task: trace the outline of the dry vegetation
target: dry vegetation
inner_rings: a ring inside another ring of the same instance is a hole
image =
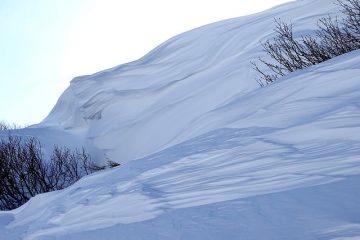
[[[283,22],[279,19],[275,20],[276,26],[274,30],[276,34],[275,38],[261,44],[268,57],[268,61],[260,57],[257,62],[252,62],[253,67],[261,76],[257,80],[260,86],[265,86],[275,81],[279,78],[291,72],[301,69],[323,62],[332,58],[360,48],[360,0],[347,0],[336,2],[340,7],[344,17],[340,19],[332,17],[321,18],[318,22],[318,28],[313,35],[303,36],[296,38],[293,32],[293,25],[288,23]],[[265,67],[265,71],[262,67]]]

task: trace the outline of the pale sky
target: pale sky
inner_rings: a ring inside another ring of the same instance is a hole
[[[290,0],[210,0],[206,1],[186,0],[177,1],[165,0],[28,0],[0,0],[0,120],[22,124],[32,124],[40,122],[49,113],[59,97],[69,84],[72,78],[81,75],[89,74],[127,62],[136,60],[164,41],[183,32],[203,25],[221,20],[255,13]]]

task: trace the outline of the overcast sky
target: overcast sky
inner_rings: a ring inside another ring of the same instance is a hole
[[[152,49],[169,38],[182,32],[216,21],[246,15],[264,10],[290,0],[210,0],[206,1],[186,0],[177,1],[165,0],[29,0],[0,0],[0,120],[22,124],[32,124],[40,122],[50,111],[73,77],[92,73],[140,58]]]

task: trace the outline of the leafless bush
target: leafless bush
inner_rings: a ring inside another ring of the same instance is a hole
[[[260,64],[265,66],[267,71],[261,69],[258,63],[252,62],[253,67],[261,76],[257,80],[261,87],[273,82],[288,73],[314,65],[330,59],[334,57],[360,48],[359,27],[360,29],[360,5],[359,0],[346,0],[337,2],[342,7],[342,11],[345,15],[344,19],[339,20],[331,17],[321,18],[318,22],[318,29],[311,35],[303,36],[296,38],[293,33],[293,28],[292,24],[285,23],[280,20],[275,20],[276,25],[274,30],[276,34],[276,37],[261,44],[263,48],[270,60],[259,59]]]
[[[274,81],[280,77],[290,72],[313,65],[312,64],[313,59],[310,59],[309,54],[305,51],[304,46],[301,41],[295,38],[293,34],[293,28],[292,24],[288,24],[283,22],[279,20],[275,20],[276,26],[274,30],[276,33],[276,37],[271,41],[269,40],[261,44],[264,50],[270,58],[274,60],[273,62],[263,60],[262,58],[259,58],[259,61],[269,69],[272,73],[270,74],[260,69],[256,63],[252,62],[254,69],[258,71],[261,75],[261,77],[258,81],[261,86],[268,84]],[[309,37],[304,40],[310,45],[316,47],[317,42],[313,37]]]
[[[319,42],[323,53],[327,53],[330,58],[341,55],[359,48],[359,46],[356,42],[356,38],[353,33],[350,29],[346,28],[342,21],[339,21],[337,17],[333,18],[329,17],[320,19],[318,24],[319,28],[316,32]]]
[[[0,131],[5,130],[11,130],[23,128],[23,127],[15,123],[13,123],[11,124],[5,121],[0,120]]]
[[[342,1],[338,0],[338,5],[342,7],[342,12],[345,16],[343,23],[346,29],[348,29],[353,33],[357,40],[356,40],[359,45],[360,37],[360,1],[358,0],[350,0]]]
[[[41,144],[36,138],[28,138],[23,140],[21,137],[10,136],[6,139],[0,139],[0,210],[8,210],[16,208],[28,201],[32,197],[38,194],[51,191],[63,189],[71,185],[82,177],[95,171],[97,167],[92,161],[90,157],[84,150],[80,151],[77,150],[73,151],[64,147],[55,147],[49,161],[45,160]]]
[[[8,127],[6,123],[7,122],[0,121],[0,131],[3,130],[7,130],[8,128]]]

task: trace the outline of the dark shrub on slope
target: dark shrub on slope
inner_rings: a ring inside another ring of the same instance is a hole
[[[323,18],[318,21],[318,29],[311,35],[298,37],[294,37],[292,24],[282,22],[281,20],[275,20],[276,25],[274,30],[276,34],[275,38],[262,43],[262,47],[270,59],[266,60],[260,58],[258,63],[252,62],[253,68],[260,73],[260,78],[256,80],[262,86],[269,84],[288,73],[317,64],[343,54],[360,48],[360,0],[346,0],[337,2],[341,7],[344,17],[340,21],[336,16],[335,18],[329,17]],[[263,65],[268,70],[263,70],[259,65]]]
[[[39,141],[35,138],[29,138],[23,139],[19,137],[10,136],[6,139],[0,139],[0,210],[10,210],[18,207],[25,203],[32,197],[38,194],[51,191],[63,189],[71,185],[82,177],[91,173],[101,168],[95,166],[91,160],[90,156],[84,150],[80,151],[77,150],[73,151],[65,147],[59,147],[55,146],[51,155],[50,160],[45,160],[42,147]]]
[[[0,120],[0,131],[11,130],[18,129],[26,127],[25,126],[21,126],[17,124],[13,123],[11,124],[5,121]]]

